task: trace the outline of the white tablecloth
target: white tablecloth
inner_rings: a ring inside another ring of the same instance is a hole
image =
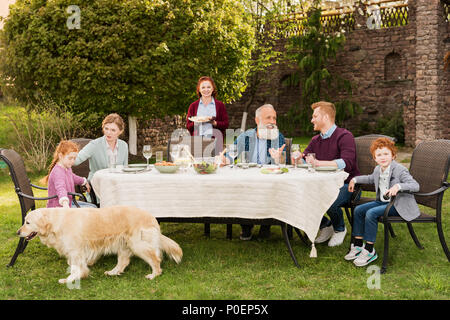
[[[201,175],[191,171],[186,173],[162,174],[153,168],[150,172],[138,173],[110,173],[108,169],[97,171],[93,177],[91,183],[102,207],[121,205],[135,206],[148,211],[157,218],[164,217],[230,217],[263,219],[272,218],[285,222],[304,231],[312,243],[316,237],[322,217],[337,197],[340,189],[348,175],[345,171],[308,173],[305,169],[295,169],[290,168],[288,173],[280,174],[262,174],[259,168],[244,169],[224,167],[219,169],[215,174]]]

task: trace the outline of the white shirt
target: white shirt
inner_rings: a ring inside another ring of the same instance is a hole
[[[214,97],[208,105],[204,105],[202,100],[200,97],[199,105],[197,111],[197,116],[206,116],[215,117],[216,115],[216,109]],[[213,134],[213,127],[211,123],[201,123],[199,126],[199,134],[200,136],[211,135]]]
[[[114,149],[115,150],[111,149],[110,145],[106,142],[106,147],[107,145],[106,152],[106,153],[108,157],[109,164],[111,164],[111,162],[112,160],[113,161],[115,165],[117,162],[118,146],[118,142],[116,142]],[[111,156],[113,159],[111,160]],[[106,141],[106,138],[105,139]]]
[[[389,202],[390,200],[391,199],[385,200],[383,196],[389,189],[389,179],[391,166],[389,165],[384,171],[380,168],[379,186],[380,194],[380,200],[383,202]]]

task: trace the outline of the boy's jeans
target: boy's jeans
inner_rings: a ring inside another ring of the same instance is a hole
[[[360,205],[355,208],[353,222],[353,228],[352,235],[362,237],[366,241],[374,243],[376,239],[378,223],[378,218],[383,215],[386,208],[389,203],[380,201],[373,201],[368,203]],[[399,216],[397,211],[393,205],[388,214],[390,216]]]

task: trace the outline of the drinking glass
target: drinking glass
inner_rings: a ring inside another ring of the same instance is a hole
[[[231,144],[227,147],[228,153],[228,155],[232,158],[231,167],[232,169],[234,166],[234,159],[236,158],[237,154],[237,145],[233,144]]]
[[[279,157],[278,162],[279,160],[279,164],[281,167],[285,167],[286,163],[286,151],[283,151],[279,153]]]
[[[149,166],[149,159],[151,158],[152,154],[152,147],[149,145],[144,145],[143,148],[143,155],[146,159],[147,163],[147,170]]]
[[[248,169],[249,167],[249,161],[250,163],[249,156],[249,152],[247,151],[243,151],[241,154],[240,158],[241,164],[241,168],[244,169]]]
[[[179,144],[175,144],[170,146],[170,154],[171,160],[174,164],[176,160],[177,160],[180,155],[180,146]]]
[[[313,173],[317,171],[315,169],[316,167],[315,163],[316,157],[315,153],[308,153],[306,157],[306,161],[308,166],[308,172],[309,172]]]
[[[157,151],[156,154],[156,163],[162,162],[163,160],[163,151]]]
[[[291,155],[290,153],[291,158],[291,162],[294,166],[294,169],[296,169],[298,164],[298,162],[301,157],[301,150],[299,144],[292,144],[291,149]]]

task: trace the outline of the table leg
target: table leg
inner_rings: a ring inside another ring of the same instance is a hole
[[[285,242],[286,245],[288,249],[292,259],[297,267],[300,268],[291,246],[287,230],[287,226],[286,223],[282,223],[281,226],[283,235]]]

